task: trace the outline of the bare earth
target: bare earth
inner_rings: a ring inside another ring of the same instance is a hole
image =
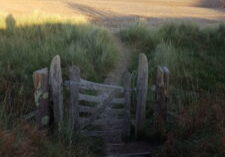
[[[99,24],[103,25],[112,29],[118,29],[122,27],[125,27],[131,23],[141,19],[152,25],[157,25],[165,22],[166,21],[176,20],[180,21],[187,20],[196,22],[202,24],[213,24],[217,23],[221,21],[225,21],[225,9],[222,3],[224,3],[225,0],[0,0],[0,12],[12,13],[14,16],[30,14],[36,11],[43,13],[50,14],[55,14],[63,16],[76,16],[81,15]]]

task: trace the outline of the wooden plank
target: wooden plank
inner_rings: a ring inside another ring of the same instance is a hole
[[[106,136],[115,134],[116,135],[121,134],[122,130],[121,132],[121,129],[113,129],[115,130],[101,131],[82,131],[81,133],[87,136]]]
[[[136,137],[137,137],[139,133],[143,130],[144,126],[146,113],[145,114],[146,108],[146,100],[147,96],[148,82],[148,62],[147,58],[145,54],[141,53],[139,56],[138,74],[137,85],[137,99],[136,116]]]
[[[156,98],[155,115],[155,125],[161,130],[162,130],[166,127],[164,125],[167,118],[167,105],[169,97],[169,71],[167,67],[158,67],[157,72],[156,89]]]
[[[77,130],[79,126],[78,125],[78,120],[79,112],[78,108],[79,92],[79,84],[74,85],[70,86],[70,116],[69,120],[70,119],[71,132],[73,135],[74,130]],[[69,73],[69,79],[73,81],[80,82],[80,69],[78,67],[74,66],[72,66],[71,68],[70,66]]]
[[[52,60],[50,67],[49,78],[50,88],[51,96],[53,104],[54,122],[54,124],[59,128],[57,129],[61,130],[63,121],[63,109],[64,111],[63,102],[63,94],[62,81],[62,77],[61,64],[60,57],[61,56],[57,55]]]
[[[80,88],[88,90],[102,91],[106,91],[115,90],[117,92],[123,93],[124,92],[124,88],[119,86],[114,85],[110,85],[104,84],[96,83],[89,81],[81,79],[80,86]]]
[[[164,93],[166,97],[167,100],[169,96],[169,80],[170,72],[168,68],[167,67],[163,67],[164,75]]]
[[[113,118],[115,119],[98,119],[94,121],[93,120],[93,125],[109,126],[113,127],[115,125],[124,124],[122,125],[126,124],[126,120],[124,119],[117,119]]]
[[[99,106],[89,119],[84,123],[83,124],[81,127],[81,129],[88,125],[90,125],[93,121],[97,119],[98,116],[104,112],[107,107],[111,107],[112,105],[112,103],[111,102],[114,96],[114,92],[116,91],[113,90],[108,93],[102,94],[104,98],[102,102],[97,106]]]
[[[95,96],[83,94],[79,94],[79,100],[82,101],[92,102],[96,103],[100,103],[102,100],[102,96],[101,95],[99,96]],[[125,103],[125,99],[123,98],[115,98],[112,100],[112,104],[124,104]]]
[[[91,107],[87,106],[78,105],[78,108],[79,112],[85,112],[92,113],[96,112],[96,108],[95,107]]]
[[[128,138],[129,136],[130,138],[130,130],[131,125],[129,124],[131,124],[130,120],[131,122],[130,115],[130,111],[131,95],[131,75],[128,71],[126,72],[125,73],[123,77],[123,81],[125,92],[125,110],[126,124],[125,122],[126,127],[124,131],[124,136]]]
[[[162,110],[165,121],[167,120],[167,110],[169,98],[169,79],[170,73],[168,68],[167,67],[163,67],[164,75],[164,90],[163,88],[165,100],[164,101],[164,107],[163,105]]]
[[[78,105],[79,111],[80,112],[87,112],[92,114],[96,112],[97,108],[93,107],[86,106],[80,105]],[[107,112],[111,112],[112,114],[117,115],[115,114],[119,115],[124,113],[124,109],[114,109],[110,108],[110,110],[109,108]]]
[[[162,97],[163,95],[163,90],[162,90],[164,86],[164,71],[162,67],[158,66],[157,69],[156,87],[156,100],[155,113],[155,117],[157,118],[161,112],[161,111],[162,105],[161,107],[164,98]]]
[[[33,73],[33,79],[35,91],[34,98],[35,96],[35,103],[37,108],[36,119],[38,125],[42,128],[48,126],[50,121],[50,117],[49,102],[49,87],[48,76],[49,78],[48,72],[48,68],[43,68],[45,69],[38,70]]]

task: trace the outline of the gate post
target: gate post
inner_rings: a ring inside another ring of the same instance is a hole
[[[35,91],[34,95],[35,99],[35,103],[37,108],[36,116],[36,120],[39,127],[42,128],[48,126],[50,121],[49,101],[49,90],[48,73],[48,68],[46,68],[38,70],[33,73],[33,80]]]
[[[57,126],[59,131],[62,129],[63,117],[63,113],[64,109],[63,104],[63,97],[62,76],[61,63],[60,56],[58,55],[53,58],[50,66],[49,79],[50,88],[51,96],[53,102],[54,122],[56,126]]]
[[[155,98],[156,96],[155,116],[155,125],[160,128],[159,129],[163,130],[164,129],[164,125],[167,118],[167,106],[169,95],[169,71],[167,67],[160,67],[160,65],[157,69],[156,87],[156,93]]]
[[[145,54],[141,53],[139,56],[138,74],[137,83],[137,98],[136,115],[136,133],[135,131],[136,137],[137,137],[140,132],[143,131],[145,121],[146,111],[146,100],[147,96],[148,82],[148,62],[147,58]]]
[[[73,81],[77,82],[77,84],[70,84],[70,108],[69,106],[70,114],[69,118],[70,124],[71,134],[72,136],[75,129],[78,129],[78,120],[79,114],[78,107],[79,91],[79,84],[78,84],[80,81],[80,70],[78,67],[74,66],[71,66],[69,70],[69,78],[72,82]]]
[[[126,114],[125,112],[126,116],[126,124],[125,128],[126,126],[125,132],[126,130],[125,134],[126,138],[129,138],[130,136],[130,127],[131,121],[130,114],[131,110],[130,112],[131,95],[131,75],[128,71],[124,73],[123,79],[123,83],[125,91],[125,104]]]

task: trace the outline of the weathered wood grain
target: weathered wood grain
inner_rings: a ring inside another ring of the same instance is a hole
[[[84,94],[79,94],[79,99],[80,101],[84,101],[98,103],[102,102],[103,96],[102,98],[100,94],[100,96],[95,96]],[[124,104],[125,103],[125,99],[123,98],[114,98],[112,101],[113,104]]]
[[[60,130],[62,126],[63,120],[64,111],[63,102],[63,96],[62,79],[61,63],[60,56],[58,55],[53,58],[50,66],[49,79],[51,95],[51,97],[53,104],[54,119],[54,123],[58,128]]]
[[[130,112],[131,95],[131,75],[128,71],[124,73],[123,79],[123,83],[125,91],[124,95],[125,99],[125,115],[126,121],[124,125],[124,135],[127,139],[128,138],[130,137],[130,133],[131,121],[130,114],[131,110]]]
[[[49,99],[49,83],[48,81],[49,77],[48,72],[48,68],[43,68],[45,69],[38,70],[33,73],[33,80],[35,91],[34,95],[35,99],[35,103],[37,108],[36,116],[36,120],[39,127],[45,127],[49,125],[50,120],[50,116]]]
[[[137,84],[137,99],[136,116],[136,136],[138,136],[138,133],[142,131],[144,127],[146,112],[145,114],[146,108],[146,100],[147,96],[148,82],[148,61],[146,55],[142,53],[142,54],[139,55],[138,75]]]
[[[164,127],[165,129],[164,125],[167,119],[167,105],[169,97],[169,73],[170,73],[167,67],[160,67],[160,65],[157,69],[157,73],[156,88],[156,98],[155,115],[155,122],[156,126],[160,128],[162,130]]]
[[[70,108],[69,106],[70,112],[70,116],[69,120],[70,118],[71,132],[75,131],[73,130],[75,129],[76,131],[79,127],[78,124],[79,126],[78,120],[79,114],[79,110],[78,106],[79,102],[78,103],[79,99],[79,84],[75,84],[77,85],[71,85],[70,88]],[[69,79],[73,81],[80,82],[80,69],[78,67],[74,66],[72,66],[71,68],[70,66],[69,73]]]
[[[111,103],[114,97],[114,92],[116,91],[112,90],[111,92],[103,95],[104,97],[105,98],[101,100],[104,100],[100,103],[99,104],[97,108],[96,109],[96,110],[92,115],[86,122],[82,124],[80,128],[82,129],[83,128],[88,125],[89,125],[94,121],[98,118],[97,117],[103,113],[107,107],[111,107],[112,105],[112,103]]]
[[[101,91],[105,91],[107,92],[111,90],[115,90],[117,92],[122,93],[124,92],[124,88],[119,86],[114,85],[110,85],[104,84],[96,83],[89,81],[81,79],[80,86],[80,88],[90,90]]]

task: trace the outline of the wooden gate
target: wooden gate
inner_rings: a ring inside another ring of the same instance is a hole
[[[123,86],[119,86],[103,84],[91,82],[80,78],[80,70],[77,66],[72,66],[69,71],[70,81],[65,81],[65,85],[69,87],[70,91],[70,95],[71,127],[77,131],[86,135],[93,136],[101,136],[105,139],[112,142],[117,142],[124,137],[129,137],[130,129],[130,74],[128,73],[124,74],[124,79]]]
[[[85,80],[80,77],[80,69],[75,66],[69,67],[69,80],[63,82],[60,57],[58,55],[54,57],[49,68],[45,68],[34,72],[33,77],[35,89],[35,102],[37,107],[36,116],[36,121],[40,127],[46,127],[52,122],[60,132],[63,126],[64,128],[65,115],[69,115],[69,126],[72,133],[76,132],[91,136],[102,136],[106,141],[116,143],[120,142],[121,140],[130,136],[131,117],[130,114],[131,91],[135,90],[137,94],[136,115],[132,121],[136,129],[136,135],[143,130],[145,121],[145,113],[148,83],[148,63],[147,58],[144,54],[140,54],[139,58],[139,62],[137,83],[137,87],[132,89],[131,86],[131,76],[129,72],[125,72],[121,84],[121,86],[97,83]],[[69,105],[64,106],[63,98],[65,85],[69,92]],[[66,107],[68,109],[68,113],[63,114]]]

